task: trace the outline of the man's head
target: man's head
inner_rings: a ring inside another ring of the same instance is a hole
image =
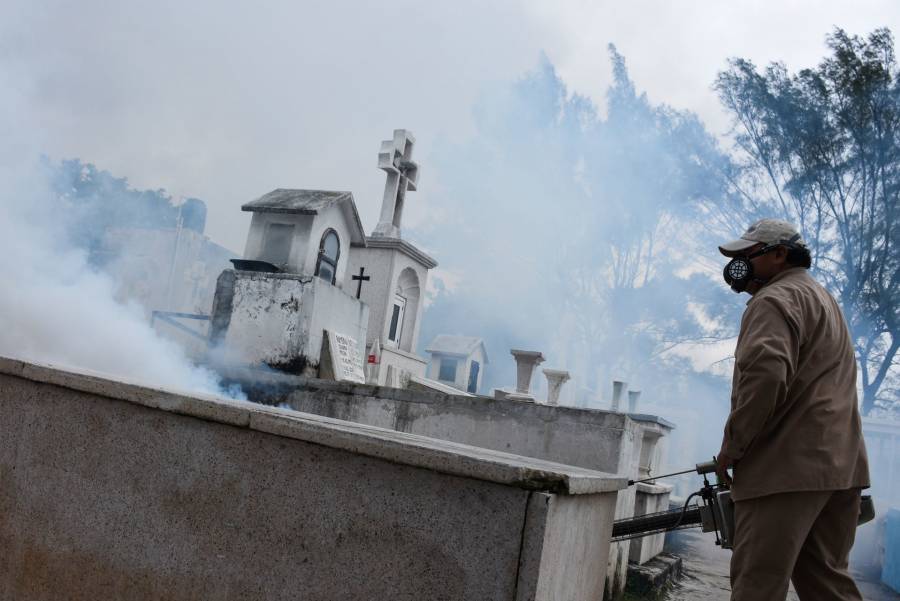
[[[722,254],[732,259],[726,267],[723,273],[725,279],[735,292],[746,291],[752,295],[764,286],[773,277],[786,269],[797,266],[809,268],[811,263],[810,255],[805,243],[796,228],[790,223],[774,219],[763,219],[753,223],[740,238],[720,246],[719,249]]]

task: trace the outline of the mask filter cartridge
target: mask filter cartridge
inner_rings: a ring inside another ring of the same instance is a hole
[[[723,271],[723,277],[725,281],[735,292],[739,293],[744,291],[753,278],[753,269],[752,265],[747,259],[741,258],[733,258],[725,267]]]

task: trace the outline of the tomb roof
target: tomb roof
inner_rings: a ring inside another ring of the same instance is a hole
[[[303,189],[276,189],[256,199],[241,206],[242,211],[312,215],[316,215],[332,206],[337,205],[342,209],[353,232],[352,237],[352,242],[358,245],[365,246],[365,235],[351,191],[341,191],[311,190]]]
[[[404,239],[381,236],[367,236],[365,246],[372,248],[381,248],[397,250],[413,259],[422,265],[427,269],[432,269],[438,265],[434,259],[409,242]]]

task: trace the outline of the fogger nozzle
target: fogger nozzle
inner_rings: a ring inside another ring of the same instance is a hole
[[[696,464],[696,472],[701,475],[715,472],[717,465],[715,460],[706,462]]]

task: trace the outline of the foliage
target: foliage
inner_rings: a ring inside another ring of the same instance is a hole
[[[738,186],[755,213],[774,213],[799,224],[812,248],[815,274],[837,295],[853,335],[861,368],[864,414],[896,402],[897,353],[900,342],[900,225],[898,218],[898,194],[900,181],[900,89],[892,35],[886,28],[874,31],[865,40],[837,28],[827,39],[830,53],[816,68],[804,69],[792,75],[783,64],[773,63],[761,71],[750,61],[735,58],[717,78],[716,87],[722,102],[736,119],[736,146],[744,158],[746,169]]]
[[[590,100],[569,92],[548,63],[512,88],[483,99],[476,113],[479,137],[456,146],[444,142],[433,159],[443,172],[454,174],[432,184],[431,203],[454,210],[441,214],[440,227],[417,232],[442,259],[442,268],[466,274],[455,291],[438,296],[423,324],[423,344],[440,331],[482,335],[496,358],[512,347],[542,349],[552,365],[571,370],[576,401],[590,402],[616,378],[652,387],[652,398],[661,399],[665,391],[653,383],[700,377],[688,361],[671,353],[678,345],[716,342],[733,334],[742,306],[720,281],[721,260],[715,245],[734,234],[722,200],[740,205],[733,188],[734,166],[694,114],[651,103],[630,81],[623,57],[610,47],[614,78],[604,116]],[[515,380],[509,358],[492,363],[488,385],[503,385]],[[716,401],[724,404],[728,392],[723,380]]]
[[[93,264],[103,261],[101,253],[103,238],[110,227],[171,228],[175,226],[178,215],[178,208],[173,206],[172,199],[164,190],[136,190],[130,187],[126,178],[118,178],[106,171],[99,170],[92,164],[82,162],[78,159],[71,159],[55,164],[46,159],[44,163],[54,195],[60,201],[58,206],[66,226],[66,230],[75,246],[86,249]]]

